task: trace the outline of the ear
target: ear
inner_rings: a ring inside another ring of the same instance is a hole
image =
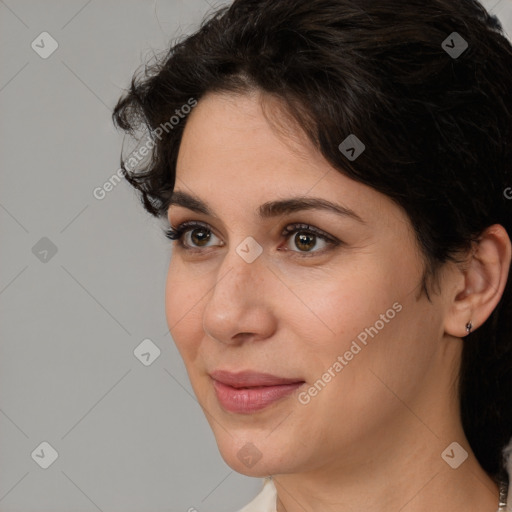
[[[457,285],[453,289],[452,297],[448,297],[449,302],[449,309],[445,319],[445,332],[456,337],[462,337],[467,335],[466,324],[471,321],[473,331],[483,324],[491,314],[501,299],[507,281],[512,255],[511,242],[506,230],[498,223],[485,229],[475,244],[464,265],[459,268],[459,274],[457,278]]]

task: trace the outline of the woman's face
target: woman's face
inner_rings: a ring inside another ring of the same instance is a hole
[[[188,227],[182,238],[185,248],[175,241],[167,279],[166,311],[169,328],[186,366],[193,389],[215,435],[223,459],[236,471],[253,476],[306,471],[347,464],[383,453],[399,441],[400,432],[420,423],[410,409],[415,408],[428,423],[433,398],[443,390],[440,340],[443,336],[443,312],[447,308],[436,295],[431,304],[420,292],[423,264],[410,223],[403,211],[382,194],[341,174],[329,165],[297,129],[289,139],[273,130],[264,116],[256,96],[210,94],[202,98],[188,119],[178,158],[175,192],[191,195],[207,208],[170,204],[169,219],[173,228],[194,220],[202,225]],[[220,370],[235,373],[246,371],[270,374],[298,383],[260,388],[271,381],[242,382],[253,388],[242,390],[215,383],[210,374]],[[269,203],[291,200],[320,200],[338,205],[341,212],[319,208],[270,208]],[[293,228],[300,223],[326,234],[327,240],[303,227]],[[269,101],[269,112],[277,114],[277,105]]]

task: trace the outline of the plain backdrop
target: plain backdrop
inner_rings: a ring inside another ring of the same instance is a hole
[[[203,16],[223,3],[207,0],[0,0],[0,236],[0,512],[187,512],[236,512],[258,492],[263,481],[238,474],[226,465],[219,454],[213,434],[193,394],[186,372],[168,331],[164,309],[165,276],[170,255],[170,242],[163,237],[162,224],[144,212],[133,190],[123,181],[114,187],[104,186],[118,171],[122,137],[111,124],[111,110],[136,69],[156,51],[165,49],[171,41],[196,29]],[[489,0],[483,4],[500,17],[508,33],[512,35],[512,0]],[[109,189],[100,200],[94,195],[97,188]]]

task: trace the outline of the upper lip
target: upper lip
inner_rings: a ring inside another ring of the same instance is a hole
[[[270,386],[277,385],[282,385],[294,383],[301,383],[305,381],[299,378],[285,378],[266,373],[257,372],[248,370],[235,373],[224,370],[216,370],[211,372],[210,371],[210,376],[215,380],[235,388],[248,387]]]

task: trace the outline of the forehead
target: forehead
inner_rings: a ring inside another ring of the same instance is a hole
[[[282,101],[272,96],[259,92],[253,92],[249,94],[209,93],[204,96],[188,117],[180,147],[177,165],[177,172],[185,170],[189,171],[191,166],[200,167],[208,160],[211,166],[228,167],[250,166],[256,160],[260,169],[262,164],[277,166],[282,169],[296,164],[301,161],[309,166],[324,160],[322,156],[312,145],[304,133],[287,111]]]
[[[176,172],[176,188],[209,203],[218,211],[228,202],[231,208],[250,209],[256,211],[256,207],[268,202],[293,197],[320,197],[355,211],[362,219],[371,218],[370,213],[388,207],[395,208],[390,199],[375,190],[346,176],[332,166],[312,144],[275,98],[263,96],[255,93],[248,95],[209,93],[202,98],[187,119],[178,157]]]

